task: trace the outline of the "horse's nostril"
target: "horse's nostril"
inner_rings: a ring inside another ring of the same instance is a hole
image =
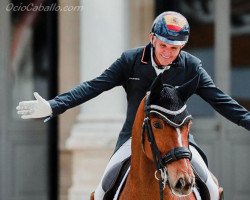
[[[185,187],[185,182],[183,178],[180,178],[177,182],[175,188],[181,190]]]
[[[192,191],[192,190],[194,183],[194,179],[192,179],[188,176],[183,176],[185,177],[180,177],[177,182],[176,181],[175,185],[172,185],[175,187],[172,187],[172,192],[176,195],[189,195]]]

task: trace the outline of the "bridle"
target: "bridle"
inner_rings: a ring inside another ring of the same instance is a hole
[[[146,96],[145,101],[145,106],[144,110],[145,112],[145,116],[142,127],[142,147],[144,152],[145,152],[144,147],[144,134],[146,131],[146,135],[150,144],[154,162],[156,166],[155,177],[159,181],[160,189],[160,200],[163,200],[163,191],[165,187],[168,180],[167,175],[166,165],[174,161],[185,158],[191,160],[192,156],[191,152],[188,148],[184,147],[179,147],[171,149],[171,150],[164,155],[162,157],[155,140],[150,121],[150,114],[152,110],[152,106],[149,105],[149,95]],[[162,118],[163,117],[156,113],[155,111],[156,116],[157,116],[162,119]],[[158,177],[157,174],[161,174]],[[163,119],[165,122],[166,120]]]

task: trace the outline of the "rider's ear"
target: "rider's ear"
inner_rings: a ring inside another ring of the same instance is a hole
[[[154,35],[151,33],[150,32],[149,36],[148,36],[151,43],[152,45],[153,43],[153,39]]]
[[[181,101],[186,102],[190,96],[194,94],[198,86],[200,78],[200,76],[198,73],[195,77],[186,83],[180,86],[176,89],[178,91],[179,97],[183,100]]]
[[[150,102],[153,102],[151,101],[155,102],[155,100],[159,99],[160,93],[163,89],[162,77],[162,73],[158,75],[153,82],[150,88]]]

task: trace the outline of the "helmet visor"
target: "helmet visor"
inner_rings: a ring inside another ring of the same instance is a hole
[[[186,44],[187,41],[186,40],[182,41],[181,40],[179,41],[175,39],[177,38],[173,39],[169,38],[170,37],[167,38],[159,35],[155,33],[153,34],[160,40],[165,43],[173,45],[177,45],[181,46]]]

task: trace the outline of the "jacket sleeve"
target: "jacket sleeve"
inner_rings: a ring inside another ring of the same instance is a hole
[[[122,85],[126,78],[126,73],[128,66],[126,58],[124,52],[121,57],[118,59],[107,69],[99,76],[95,78],[92,80],[84,82],[67,92],[59,95],[54,98],[55,99],[49,100],[50,106],[51,104],[53,116],[60,114],[64,112],[68,109],[74,107],[87,101],[95,97],[103,92],[113,88],[113,87],[117,86]]]
[[[223,116],[234,123],[247,129],[248,130],[250,130],[250,112],[236,102],[236,101],[216,87],[211,78],[207,73],[201,66],[201,62],[198,68],[198,72],[200,75],[200,79],[198,87],[196,91],[197,94],[203,99],[207,102],[218,112]]]

